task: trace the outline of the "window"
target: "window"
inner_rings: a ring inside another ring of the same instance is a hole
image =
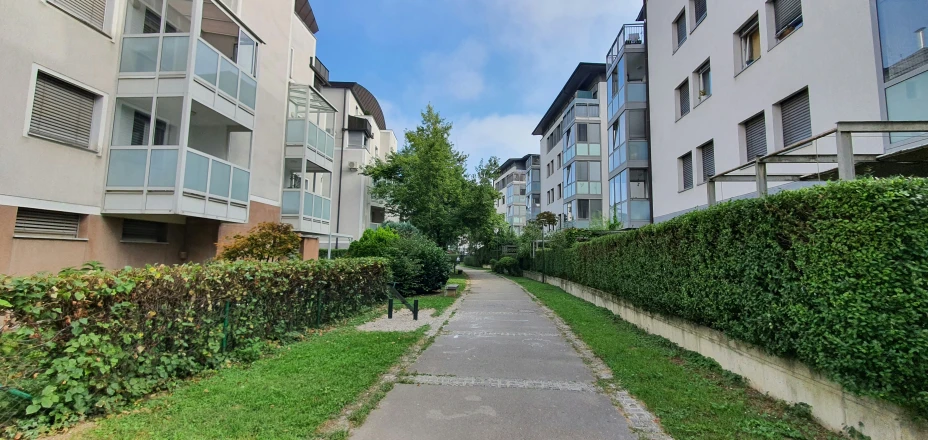
[[[49,0],[50,3],[60,8],[73,16],[99,30],[103,31],[106,14],[106,6],[107,0]]]
[[[741,68],[744,69],[748,67],[758,60],[761,56],[760,33],[758,19],[755,15],[739,32],[742,57],[741,64]]]
[[[928,73],[922,73],[886,89],[886,97],[888,116],[889,121],[901,121],[928,120]],[[917,137],[923,137],[924,133],[892,133],[889,139],[894,143]]]
[[[708,60],[704,65],[697,69],[696,74],[698,81],[699,88],[698,91],[698,98],[700,102],[705,99],[706,99],[712,95],[711,68]]]
[[[783,101],[780,105],[781,113],[783,144],[784,148],[796,143],[810,138],[812,133],[809,98],[808,89],[803,91]]]
[[[557,169],[561,169],[563,164],[562,157],[563,156],[559,153],[557,156]]]
[[[584,142],[584,143],[589,141],[588,134],[588,124],[577,124],[577,141],[580,142]]]
[[[681,175],[682,179],[681,184],[681,190],[685,191],[693,187],[693,170],[692,153],[690,152],[680,157],[679,161],[681,170]]]
[[[558,200],[562,199],[563,195],[562,188],[562,184],[558,184],[557,187],[557,198]]]
[[[72,213],[49,211],[26,208],[18,208],[14,228],[14,236],[37,238],[47,238],[72,239],[78,237],[80,215]]]
[[[673,23],[674,43],[675,41],[674,52],[686,41],[687,37],[687,28],[686,21],[685,8],[676,19]]]
[[[578,207],[577,212],[577,219],[587,219],[591,218],[590,213],[590,200],[584,199],[577,200]]]
[[[785,38],[795,30],[802,26],[803,20],[802,13],[801,0],[772,0],[776,25],[776,35],[779,40]]]
[[[689,113],[690,109],[690,99],[689,80],[685,80],[677,89],[678,111],[678,118],[681,118]]]
[[[928,29],[928,10],[923,2],[915,1],[877,1],[879,29],[885,81],[889,81],[916,70],[928,63],[928,47],[926,47],[926,29]]]
[[[99,96],[93,93],[60,79],[39,71],[36,80],[32,111],[28,134],[83,148],[90,148],[94,121],[94,107]]]
[[[710,142],[700,148],[702,163],[702,181],[705,182],[711,177],[715,175],[714,142]]]
[[[752,161],[757,157],[766,156],[768,152],[767,150],[765,118],[763,112],[761,114],[743,123],[745,135],[746,156],[748,161]]]
[[[129,219],[124,219],[121,240],[125,242],[150,243],[167,243],[167,224],[161,223],[137,220]]]
[[[703,19],[707,16],[707,0],[694,0],[693,4],[693,8],[695,17],[695,24],[697,25],[701,23]]]

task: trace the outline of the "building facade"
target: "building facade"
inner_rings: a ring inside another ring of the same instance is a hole
[[[494,182],[494,187],[501,194],[496,203],[497,213],[505,216],[506,221],[514,233],[521,234],[527,224],[528,220],[532,219],[534,203],[540,196],[540,181],[533,181],[534,177],[540,179],[539,166],[539,156],[535,154],[529,154],[521,158],[511,158],[501,164],[498,170],[498,176]]]
[[[31,0],[10,2],[0,17],[0,33],[5,61],[0,67],[7,93],[0,128],[0,274],[22,274],[98,261],[108,268],[203,261],[214,257],[222,240],[262,222],[288,221],[302,234],[305,258],[316,257],[320,238],[329,236],[338,201],[331,196],[339,163],[335,153],[343,121],[334,115],[338,109],[318,90],[328,82],[328,71],[316,56],[317,21],[307,0]],[[382,144],[395,149],[395,139]]]
[[[648,93],[650,98],[650,121],[653,215],[658,222],[708,204],[710,186],[718,200],[756,196],[761,189],[753,182],[718,179],[728,170],[751,165],[757,158],[800,146],[808,156],[835,154],[837,139],[833,132],[838,121],[928,121],[928,57],[923,33],[928,23],[928,4],[906,0],[877,0],[850,2],[830,2],[791,0],[754,0],[733,2],[717,0],[646,1]],[[771,177],[770,186],[779,189],[801,187],[821,180],[821,176],[835,170],[837,164],[815,163],[766,163],[765,174]],[[924,145],[924,135],[876,133],[854,137],[854,154],[885,155],[911,154]],[[705,185],[709,179],[718,180],[714,185]]]
[[[544,168],[541,184],[541,211],[549,211],[558,215],[559,227],[585,227],[608,221],[609,213],[604,206],[609,200],[608,176],[607,125],[606,121],[607,104],[606,65],[601,63],[580,63],[532,133],[541,137],[540,152],[541,163]]]

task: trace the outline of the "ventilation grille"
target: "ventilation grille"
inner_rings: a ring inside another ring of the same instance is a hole
[[[53,238],[77,238],[79,229],[80,214],[40,210],[27,208],[18,208],[14,231],[15,235],[32,237]]]

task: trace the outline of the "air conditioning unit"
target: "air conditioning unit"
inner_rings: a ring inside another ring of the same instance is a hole
[[[357,162],[351,161],[352,162],[348,162],[348,169],[351,171],[357,171],[359,168]]]

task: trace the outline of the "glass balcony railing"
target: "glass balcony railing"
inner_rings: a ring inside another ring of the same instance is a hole
[[[217,89],[225,96],[239,102],[251,110],[255,109],[256,102],[257,80],[248,73],[240,69],[235,62],[225,56],[201,39],[197,39],[197,44],[194,71],[195,76]]]
[[[205,197],[209,200],[216,201],[237,202],[247,204],[249,191],[250,177],[250,171],[230,163],[201,152],[187,149],[183,184],[184,192],[189,192]]]
[[[288,119],[286,133],[286,143],[289,145],[296,145],[303,144],[310,150],[322,155],[330,161],[334,160],[334,152],[335,140],[333,136],[326,131],[318,127],[312,122],[302,119]]]
[[[331,217],[331,199],[309,192],[297,189],[295,190],[283,190],[283,196],[281,213],[284,217],[291,216],[298,216],[302,215],[306,220],[318,220],[328,224]]]

